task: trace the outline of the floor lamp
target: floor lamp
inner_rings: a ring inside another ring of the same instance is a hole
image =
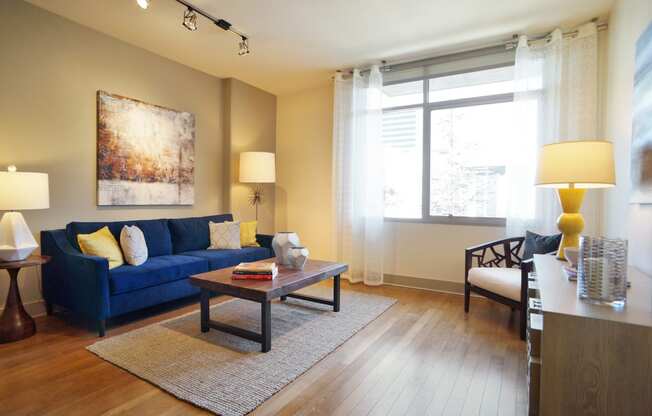
[[[258,220],[258,206],[262,203],[263,193],[261,184],[270,183],[275,183],[275,154],[267,152],[244,152],[240,154],[239,175],[239,181],[242,183],[255,184],[249,197],[250,204],[256,208],[256,220]]]
[[[581,141],[568,141],[546,145],[541,148],[538,161],[536,180],[536,186],[557,188],[560,203],[563,213],[557,218],[557,225],[562,234],[562,239],[557,254],[558,259],[565,259],[564,248],[569,247],[578,247],[580,235],[584,227],[584,220],[580,210],[586,189],[604,188],[615,186],[615,174],[612,142],[595,140],[583,140]]]

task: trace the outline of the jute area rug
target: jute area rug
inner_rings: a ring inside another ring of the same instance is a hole
[[[179,398],[223,416],[246,415],[315,364],[380,315],[395,303],[394,299],[342,290],[340,312],[336,313],[326,306],[289,298],[286,302],[272,302],[272,350],[267,353],[260,353],[260,344],[211,329],[208,333],[200,333],[198,311],[138,329],[94,343],[88,350]],[[211,307],[211,318],[225,323],[260,332],[260,304],[245,300],[236,299]]]

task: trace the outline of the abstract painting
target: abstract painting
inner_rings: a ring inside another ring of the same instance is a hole
[[[632,150],[631,170],[632,186],[631,203],[652,204],[652,23],[650,23],[639,39],[636,46],[636,53],[634,83]]]
[[[98,90],[97,97],[97,155],[98,205],[103,206],[128,205],[192,205],[194,201],[194,161],[195,117],[191,113],[177,111]]]

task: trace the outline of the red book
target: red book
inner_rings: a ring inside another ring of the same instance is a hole
[[[271,274],[233,274],[232,277],[233,280],[273,280],[275,276]]]

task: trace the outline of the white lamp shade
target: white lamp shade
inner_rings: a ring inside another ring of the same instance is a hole
[[[584,140],[563,142],[546,145],[541,148],[538,161],[536,180],[536,186],[559,188],[569,188],[571,184],[576,188],[601,188],[615,186],[615,173],[613,151],[613,146],[611,142],[598,140]]]
[[[240,153],[239,176],[239,181],[243,183],[274,183],[276,178],[275,175],[275,154],[267,152],[245,152]]]
[[[45,209],[49,208],[49,187],[48,174],[43,173],[21,172],[0,172],[0,211],[16,211],[40,209]]]

